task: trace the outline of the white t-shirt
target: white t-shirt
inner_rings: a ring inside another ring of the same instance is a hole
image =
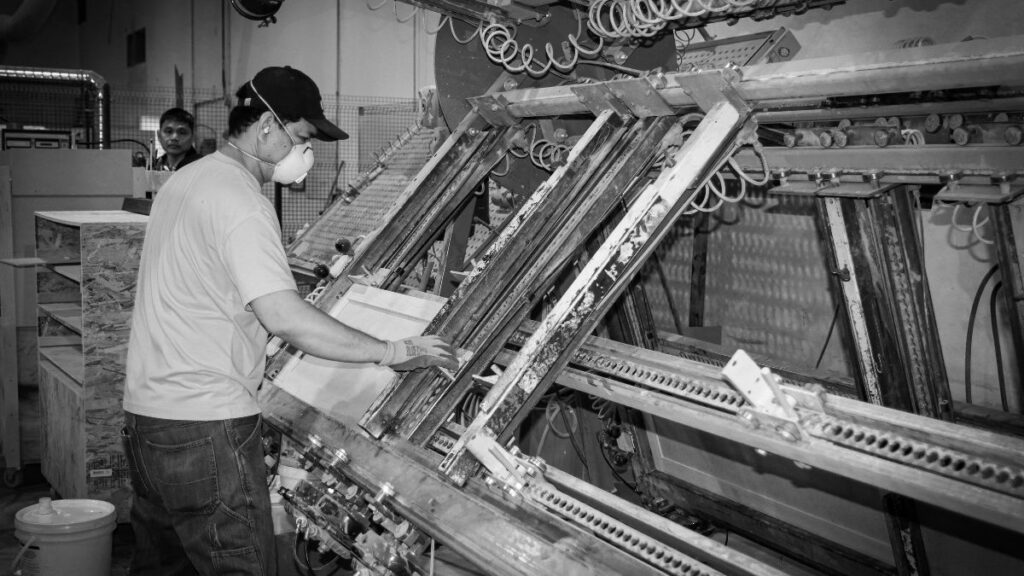
[[[124,410],[138,415],[177,420],[218,420],[250,416],[260,411],[255,394],[264,374],[267,333],[248,306],[257,297],[283,290],[297,290],[282,246],[280,227],[270,201],[262,195],[259,183],[242,165],[218,151],[175,172],[158,193],[152,207],[141,258],[126,369]]]

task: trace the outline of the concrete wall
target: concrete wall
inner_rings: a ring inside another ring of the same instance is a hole
[[[87,69],[97,72],[114,86],[129,89],[174,86],[176,72],[181,75],[184,91],[226,88],[230,93],[265,65],[291,65],[308,73],[325,93],[365,96],[414,97],[418,88],[433,83],[433,36],[427,33],[437,27],[438,14],[420,10],[414,15],[411,5],[387,3],[374,12],[363,2],[305,2],[294,0],[284,3],[277,15],[278,22],[265,28],[240,16],[224,1],[131,2],[126,0],[86,0],[84,21],[80,24],[77,2],[58,1],[42,28],[32,33],[29,39],[8,43],[0,56],[0,65]],[[143,27],[146,31],[146,62],[129,68],[126,64],[126,36]],[[0,0],[0,15],[14,14],[23,3],[40,0]]]

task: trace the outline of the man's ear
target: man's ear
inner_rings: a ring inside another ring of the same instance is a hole
[[[276,121],[272,113],[267,111],[262,113],[258,121],[259,131],[259,135],[265,136],[269,134],[273,125]]]

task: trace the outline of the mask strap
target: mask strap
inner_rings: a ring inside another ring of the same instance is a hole
[[[276,164],[259,158],[253,154],[243,150],[239,147],[233,142],[229,140],[227,144],[237,150],[245,156],[264,164],[272,166],[276,166]]]
[[[257,90],[252,80],[250,80],[250,87],[257,96],[264,104],[272,114],[289,136],[293,143],[296,138],[290,131],[287,126],[261,94]]]

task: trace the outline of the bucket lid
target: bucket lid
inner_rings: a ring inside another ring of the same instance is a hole
[[[18,530],[39,534],[58,534],[79,532],[115,523],[115,507],[108,502],[89,499],[68,499],[52,501],[49,497],[42,497],[38,503],[22,509],[15,514],[15,526]]]

